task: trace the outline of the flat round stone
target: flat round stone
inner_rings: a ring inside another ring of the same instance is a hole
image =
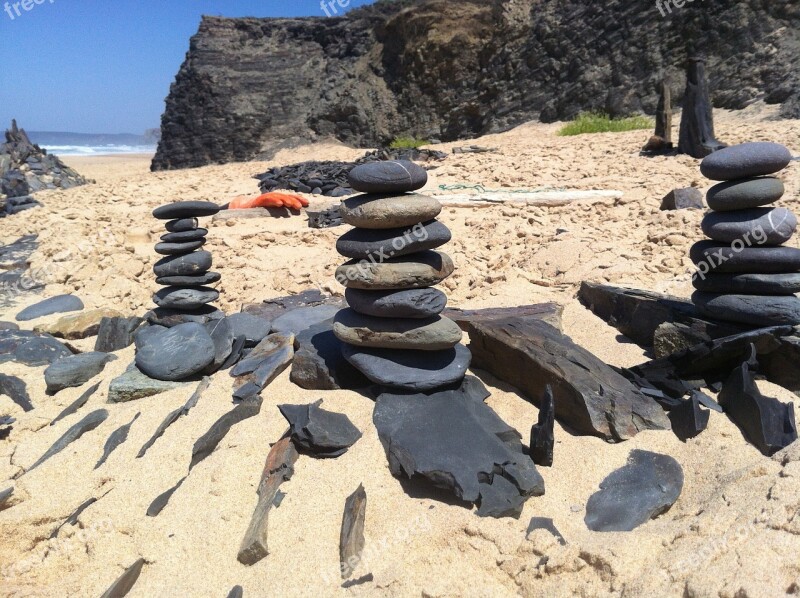
[[[166,220],[194,218],[214,215],[220,211],[220,206],[212,202],[200,201],[183,201],[169,204],[156,208],[153,212],[153,216],[158,219]]]
[[[702,220],[701,227],[705,235],[711,239],[723,243],[732,243],[739,239],[747,245],[779,245],[788,241],[796,231],[797,225],[797,219],[791,211],[782,207],[777,208],[759,208],[726,212],[709,212]]]
[[[769,205],[778,200],[783,196],[785,189],[783,182],[779,179],[772,177],[759,177],[725,182],[715,185],[707,192],[706,199],[709,208],[716,211],[726,211],[746,209]]]
[[[175,256],[168,256],[160,260],[154,265],[153,270],[157,277],[172,276],[194,276],[208,271],[212,265],[212,254],[207,251],[197,251],[188,254]]]
[[[135,363],[142,372],[152,378],[168,381],[178,381],[186,379],[200,372],[215,360],[216,348],[211,337],[203,325],[193,322],[178,325],[168,329],[148,333],[137,337]]]
[[[419,223],[409,228],[404,227],[390,229],[374,230],[354,228],[343,235],[337,240],[336,248],[338,252],[345,257],[360,259],[372,257],[378,261],[437,248],[449,242],[453,236],[447,226],[435,220],[423,223]]]
[[[410,289],[397,291],[371,291],[349,288],[345,292],[345,298],[350,307],[359,313],[370,316],[386,318],[428,318],[440,314],[445,308],[447,304],[447,296],[440,290],[433,288]]]
[[[169,286],[180,286],[191,287],[202,286],[218,282],[221,278],[221,274],[217,272],[206,272],[193,276],[171,276],[159,277],[155,280],[157,284]]]
[[[394,349],[409,349],[423,351],[434,351],[448,349],[461,342],[463,333],[457,324],[448,318],[437,316],[426,319],[377,318],[363,315],[351,309],[343,309],[334,317],[333,332],[342,342],[362,347]]]
[[[462,343],[450,349],[433,352],[366,348],[343,344],[342,353],[346,360],[374,383],[389,387],[417,391],[429,391],[456,383],[463,379],[471,361],[471,353]]]
[[[715,243],[711,241],[701,241],[693,245],[690,250],[690,258],[697,267],[699,272],[704,274],[709,272],[726,273],[790,273],[800,271],[800,249],[788,247],[775,247],[759,246],[739,248],[737,243],[732,245]]]
[[[359,228],[370,229],[387,229],[410,226],[436,218],[442,212],[442,206],[438,200],[424,195],[417,194],[395,195],[368,195],[357,195],[341,202],[340,212],[345,223]]]
[[[49,315],[68,312],[77,311],[84,309],[84,305],[79,297],[72,295],[58,295],[36,303],[24,309],[17,314],[16,321],[28,321]]]
[[[723,181],[772,174],[785,168],[791,160],[792,156],[788,149],[782,145],[770,142],[752,142],[728,147],[713,153],[702,160],[700,167],[701,173],[709,179]]]
[[[196,229],[185,231],[169,233],[161,236],[161,241],[165,243],[180,243],[199,240],[203,239],[207,236],[208,230],[203,228],[196,228]]]
[[[154,248],[157,253],[163,255],[184,255],[202,247],[206,243],[205,239],[181,243],[157,243]]]
[[[793,295],[800,292],[800,273],[776,274],[753,274],[744,273],[740,274],[707,274],[703,276],[697,275],[693,277],[693,286],[699,291],[724,294],[760,295]]]
[[[226,316],[222,311],[212,305],[204,305],[203,307],[190,311],[156,307],[152,310],[146,313],[145,317],[150,324],[154,326],[160,326],[170,328],[178,325],[192,322],[201,324],[205,324],[210,321],[222,319]]]
[[[369,290],[395,290],[427,287],[439,284],[453,273],[454,265],[450,257],[446,254],[434,251],[427,251],[407,256],[388,260],[382,263],[376,263],[366,260],[353,260],[336,269],[336,280],[345,287]]]
[[[214,301],[219,298],[219,292],[213,288],[205,287],[196,287],[192,288],[169,286],[160,290],[153,295],[153,300],[159,307],[175,309],[184,309],[191,310],[196,309]]]
[[[183,232],[193,230],[198,227],[198,222],[197,218],[183,218],[181,219],[170,220],[165,226],[168,232]]]
[[[692,301],[701,314],[714,319],[746,324],[754,326],[772,326],[800,324],[800,298],[793,296],[765,296],[703,293],[698,291],[692,295]]]
[[[349,172],[348,179],[351,187],[356,191],[368,193],[399,193],[417,190],[423,187],[427,182],[428,176],[426,170],[413,162],[405,160],[370,162],[357,166]]]

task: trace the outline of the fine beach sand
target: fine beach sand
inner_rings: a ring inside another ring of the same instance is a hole
[[[712,413],[708,431],[684,444],[668,432],[646,432],[621,445],[571,435],[556,423],[555,467],[539,469],[546,483],[546,496],[529,499],[520,519],[481,519],[464,506],[407,494],[390,472],[371,418],[373,403],[357,393],[305,391],[290,383],[288,369],[264,391],[261,414],[235,426],[212,455],[195,468],[158,518],[145,517],[148,504],[186,474],[193,444],[231,405],[231,377],[220,372],[190,414],[173,424],[142,460],[134,457],[165,416],[189,399],[195,384],[127,404],[106,405],[108,383],[134,359],[130,346],[94,381],[48,398],[41,369],[3,363],[0,372],[22,377],[37,409],[25,415],[8,397],[0,396],[0,412],[18,418],[9,440],[0,441],[0,480],[8,480],[38,459],[67,428],[93,409],[108,408],[109,420],[18,481],[11,508],[0,512],[0,596],[97,596],[140,557],[148,562],[130,596],[226,596],[234,585],[243,585],[245,596],[614,596],[769,597],[800,592],[800,447],[794,445],[773,459],[762,456],[724,415]],[[556,301],[565,305],[563,329],[573,340],[613,366],[632,366],[650,357],[574,299],[580,281],[589,280],[689,296],[688,249],[700,236],[701,211],[659,212],[660,199],[674,187],[711,187],[699,174],[698,161],[686,156],[646,158],[638,154],[650,131],[558,138],[558,124],[529,123],[506,133],[433,147],[444,150],[473,143],[498,149],[497,153],[452,155],[432,169],[426,192],[439,192],[439,185],[479,184],[490,189],[618,189],[623,199],[550,208],[501,206],[482,209],[446,209],[440,219],[452,229],[454,241],[444,248],[454,259],[458,271],[442,285],[454,307],[479,308]],[[365,152],[330,143],[282,151],[273,160],[150,174],[148,155],[64,159],[96,185],[37,195],[44,207],[0,221],[0,244],[37,232],[41,243],[31,262],[32,272],[47,285],[43,296],[26,295],[0,315],[4,321],[43,297],[70,292],[80,295],[87,307],[112,307],[130,315],[145,313],[156,286],[151,268],[157,257],[152,248],[164,226],[149,214],[158,205],[180,199],[226,202],[236,195],[259,193],[253,176],[272,166],[312,159],[354,159]],[[310,230],[303,217],[210,222],[207,248],[214,254],[214,269],[222,273],[220,307],[231,313],[250,303],[315,287],[341,295],[332,273],[343,260],[334,250],[335,239],[347,229]],[[257,500],[256,491],[268,449],[288,427],[275,405],[320,400],[326,409],[347,414],[365,436],[343,456],[329,461],[300,456],[292,479],[280,488],[287,496],[269,516],[270,555],[252,568],[237,563],[236,555]],[[630,533],[590,533],[583,522],[586,501],[606,475],[623,464],[632,448],[668,453],[681,463],[686,477],[682,496],[668,513]],[[800,120],[775,120],[775,109],[759,104],[740,112],[716,112],[717,137],[725,142],[778,141],[800,154]],[[338,543],[344,501],[362,482],[367,492],[366,557],[354,577],[372,573],[374,580],[343,590],[339,572]],[[493,394],[486,402],[527,440],[538,410],[506,384],[475,370]],[[110,433],[139,414],[127,440],[99,470],[92,470]],[[794,163],[780,175],[788,190],[780,204],[800,213],[800,164]],[[99,379],[101,387],[81,412],[51,427],[49,421]],[[542,529],[525,534],[532,517],[553,519],[566,544]],[[83,502],[100,498],[53,540],[49,535]],[[797,396],[770,383],[758,382],[763,393],[800,406]],[[73,342],[79,349],[92,350],[94,338]],[[55,321],[55,315],[23,326]]]

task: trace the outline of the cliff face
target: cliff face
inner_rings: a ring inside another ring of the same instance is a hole
[[[706,54],[714,106],[737,109],[759,98],[782,105],[784,115],[800,118],[800,3],[765,0],[696,0],[661,16],[654,0],[399,0],[380,2],[338,18],[256,19],[204,18],[171,89],[162,121],[162,138],[153,162],[153,170],[188,167],[269,156],[281,147],[330,136],[352,145],[373,146],[402,135],[449,140],[500,131],[537,118],[546,121],[571,118],[583,110],[602,110],[616,115],[656,109],[656,84],[665,73],[671,77],[673,97],[680,102],[685,81],[683,71],[688,48]]]

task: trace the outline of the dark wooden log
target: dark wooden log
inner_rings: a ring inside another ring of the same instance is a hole
[[[713,120],[713,112],[705,70],[705,59],[695,56],[689,58],[687,66],[687,80],[680,129],[678,150],[695,158],[701,159],[727,146],[715,139]]]
[[[448,308],[441,314],[456,322],[462,330],[469,333],[472,323],[508,318],[532,319],[543,320],[558,330],[562,330],[562,322],[563,306],[556,303],[550,302],[548,303],[536,304],[504,308],[491,308],[472,310],[466,310],[455,308]]]
[[[356,491],[346,499],[340,536],[340,566],[342,578],[346,579],[351,576],[360,562],[365,542],[364,535],[364,530],[367,496],[363,484],[360,484]]]
[[[663,78],[659,85],[659,99],[656,111],[656,119],[654,135],[650,139],[644,147],[642,151],[655,154],[660,153],[667,153],[673,151],[672,134],[672,116],[671,93],[668,81]]]

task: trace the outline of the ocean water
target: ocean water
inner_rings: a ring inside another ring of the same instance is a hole
[[[157,150],[155,145],[95,145],[91,146],[85,145],[52,145],[46,146],[39,144],[51,154],[63,156],[95,155],[136,154],[153,153]]]
[[[153,138],[144,135],[126,134],[88,134],[80,133],[28,131],[30,139],[51,154],[63,156],[90,156],[142,153],[154,153],[156,149],[156,144]]]

